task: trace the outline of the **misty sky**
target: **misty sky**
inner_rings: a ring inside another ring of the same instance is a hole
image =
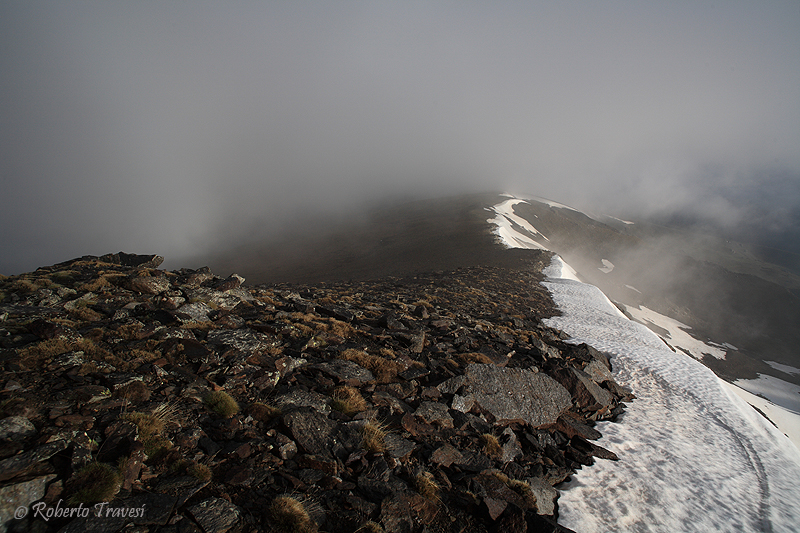
[[[0,273],[13,274],[83,255],[113,252],[158,253],[172,259],[197,252],[257,220],[264,231],[280,231],[300,209],[349,208],[390,195],[437,195],[498,189],[533,193],[567,203],[623,214],[689,208],[732,226],[756,208],[775,206],[766,216],[778,227],[800,211],[800,1],[751,1],[366,2],[36,1],[0,2],[0,178],[2,187]]]

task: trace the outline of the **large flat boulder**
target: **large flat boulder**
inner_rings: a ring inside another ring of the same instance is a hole
[[[495,417],[497,423],[524,421],[534,427],[555,423],[560,415],[572,405],[572,396],[563,386],[549,376],[524,369],[500,367],[490,364],[471,364],[466,367],[464,377],[463,394],[453,396],[452,409],[467,413],[477,404]]]

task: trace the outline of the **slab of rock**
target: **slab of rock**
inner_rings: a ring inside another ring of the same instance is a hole
[[[416,448],[416,444],[412,441],[404,438],[392,433],[388,433],[385,438],[387,451],[393,458],[402,460],[408,457]]]
[[[132,277],[129,283],[129,287],[132,291],[144,294],[149,294],[156,295],[169,290],[170,286],[169,280],[165,277]]]
[[[224,533],[233,527],[240,518],[240,510],[237,506],[221,498],[213,497],[192,506],[188,509],[194,519],[206,533]]]
[[[67,448],[70,443],[65,440],[56,440],[56,441],[42,445],[34,449],[11,457],[0,461],[0,481],[5,481],[23,473],[30,468],[40,462],[49,459],[57,453]]]
[[[535,427],[556,422],[559,416],[572,405],[572,397],[567,389],[550,377],[541,373],[535,373],[524,369],[500,367],[488,364],[469,364],[465,371],[464,394],[455,396],[452,403],[452,409],[464,412],[470,411],[476,403],[495,417],[497,423],[523,421]]]
[[[504,463],[510,462],[523,455],[523,451],[519,442],[513,430],[507,427],[504,430],[500,438],[501,447],[502,451],[500,460]]]
[[[604,381],[613,380],[613,376],[608,367],[599,360],[595,359],[588,363],[583,369],[591,378],[591,379],[597,383],[603,383]]]
[[[423,401],[414,413],[415,416],[421,418],[425,423],[437,425],[442,427],[453,428],[453,417],[449,414],[447,406],[440,403],[428,401]]]
[[[36,430],[33,424],[27,418],[19,416],[12,416],[0,420],[0,440],[23,440],[36,434]]]
[[[217,345],[224,345],[244,353],[252,353],[258,351],[264,351],[276,345],[277,341],[273,338],[263,334],[247,329],[241,329],[237,330],[216,330],[210,331],[207,337],[207,342]]]
[[[454,463],[459,464],[464,460],[462,453],[452,445],[446,443],[431,453],[431,461],[442,466],[447,467]]]
[[[15,519],[15,511],[20,507],[24,507],[29,508],[31,504],[43,498],[47,484],[58,476],[51,474],[16,484],[7,486],[0,488],[0,532],[7,532],[7,524]]]
[[[555,501],[558,496],[558,491],[543,479],[539,478],[530,478],[526,480],[536,500],[536,514],[552,516],[555,511]]]
[[[310,407],[323,414],[327,414],[331,412],[331,408],[329,404],[330,398],[320,393],[313,391],[304,391],[299,389],[295,389],[277,399],[276,403],[281,409],[286,410],[291,407]]]
[[[565,388],[569,390],[578,405],[584,409],[595,410],[610,406],[613,400],[612,394],[607,390],[602,388],[596,383],[591,378],[588,374],[574,367],[560,369],[554,372],[554,376]]]
[[[235,289],[227,292],[219,291],[203,287],[193,288],[184,286],[184,293],[191,302],[204,302],[212,306],[230,311],[247,297],[240,289]]]
[[[206,322],[210,321],[208,315],[213,309],[203,302],[196,302],[194,303],[190,303],[180,306],[177,310],[177,312],[187,315],[192,321],[199,322]]]
[[[368,370],[354,362],[341,359],[335,359],[314,365],[310,368],[316,368],[340,381],[344,382],[353,386],[360,386],[360,384],[371,382],[375,380],[374,375]]]
[[[132,254],[123,252],[119,252],[114,254],[107,254],[100,257],[99,260],[104,262],[128,267],[151,268],[156,268],[164,262],[164,257],[158,255],[136,254]]]
[[[337,429],[337,423],[330,419],[325,415],[310,408],[302,408],[283,415],[284,424],[289,428],[296,443],[308,453],[328,458],[332,456],[331,450],[332,446],[331,437]]]
[[[492,520],[496,520],[503,512],[510,502],[522,509],[530,508],[528,502],[521,496],[507,486],[503,481],[488,470],[486,470],[475,476],[473,483],[475,487],[475,491],[478,496],[483,502]]]

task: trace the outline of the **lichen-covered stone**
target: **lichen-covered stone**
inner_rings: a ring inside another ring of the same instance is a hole
[[[464,394],[455,396],[452,405],[453,409],[463,412],[469,412],[476,403],[493,415],[498,423],[516,421],[524,421],[534,427],[554,423],[562,413],[572,405],[572,398],[569,392],[558,382],[546,375],[517,368],[508,368],[487,364],[471,364],[466,367],[465,375]]]

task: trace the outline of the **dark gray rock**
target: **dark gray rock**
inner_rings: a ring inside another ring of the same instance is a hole
[[[588,374],[574,367],[560,369],[554,373],[554,378],[558,380],[572,395],[576,403],[581,407],[586,409],[595,410],[610,406],[614,398],[609,391],[602,388],[593,381]]]
[[[292,407],[310,407],[317,411],[326,415],[331,412],[330,402],[330,398],[320,393],[313,391],[306,391],[298,389],[292,389],[289,393],[277,398],[275,402],[280,409],[286,410]]]
[[[283,422],[290,430],[295,441],[300,448],[311,454],[331,458],[334,445],[332,437],[337,428],[338,424],[323,414],[310,408],[301,408],[283,415]]]
[[[476,403],[493,415],[498,423],[514,421],[524,421],[534,427],[554,423],[562,413],[572,405],[572,398],[569,392],[558,382],[546,375],[517,368],[508,368],[485,364],[469,364],[465,371],[464,394],[455,396],[452,403],[452,409],[464,412],[470,411]]]
[[[446,443],[433,452],[431,456],[431,461],[442,466],[447,467],[454,463],[459,464],[464,461],[464,457],[460,451],[450,444]]]
[[[188,510],[195,520],[206,533],[224,533],[233,527],[240,518],[241,512],[239,507],[221,498],[212,497],[188,508]]]
[[[453,428],[453,418],[449,413],[446,405],[437,402],[425,401],[420,404],[418,409],[414,412],[414,416],[418,417],[426,423],[431,424],[438,425],[442,427]]]
[[[127,267],[152,268],[156,268],[163,263],[164,258],[158,255],[136,254],[131,254],[123,252],[119,252],[115,254],[108,254],[98,257],[100,261]]]
[[[180,306],[177,310],[177,315],[180,319],[181,314],[187,315],[191,321],[198,322],[206,322],[210,321],[208,315],[213,309],[205,303],[201,302],[196,302],[194,303],[190,303]]]
[[[545,343],[540,339],[536,337],[531,337],[531,343],[540,353],[545,359],[560,359],[561,357],[560,351],[556,348]]]
[[[170,286],[169,280],[165,277],[150,277],[145,276],[141,277],[134,277],[130,279],[129,286],[130,290],[140,293],[156,295],[169,290]]]
[[[234,274],[214,285],[214,289],[218,291],[228,291],[239,288],[244,282],[246,279],[242,277],[234,273]]]
[[[56,441],[42,445],[34,449],[0,461],[0,481],[5,481],[25,472],[28,469],[40,462],[51,458],[52,456],[68,447],[69,442],[65,440],[56,440]]]
[[[541,478],[530,478],[526,480],[536,500],[536,514],[552,516],[555,511],[555,502],[558,497],[558,492],[551,485]]]
[[[171,477],[159,482],[153,490],[158,496],[168,501],[173,499],[175,506],[180,507],[190,498],[208,484],[208,482],[201,481],[194,477],[190,476],[180,476],[178,477]]]
[[[326,374],[335,378],[340,381],[348,383],[355,386],[365,383],[371,382],[375,380],[374,376],[370,371],[351,361],[340,359],[329,360],[309,367],[318,369]]]
[[[31,504],[43,498],[48,483],[58,476],[53,474],[35,478],[21,483],[10,485],[0,488],[0,532],[6,533],[9,523],[14,521],[16,508],[23,507],[29,508]]]
[[[273,337],[247,329],[240,329],[238,330],[213,330],[208,333],[207,340],[210,344],[226,346],[240,351],[244,353],[252,353],[258,351],[264,351],[277,345],[277,340]]]
[[[412,441],[399,436],[393,433],[388,433],[385,438],[386,449],[390,456],[396,459],[402,460],[408,457],[416,448],[416,444]]]
[[[239,289],[235,289],[226,292],[218,291],[204,287],[199,287],[183,286],[182,288],[188,300],[193,303],[203,302],[212,307],[219,308],[230,311],[249,296],[246,292]]]
[[[506,463],[514,460],[523,455],[523,452],[520,444],[513,430],[507,427],[502,433],[499,440],[501,444],[502,451],[501,458],[501,462]]]
[[[36,434],[36,430],[34,426],[27,418],[19,416],[12,416],[0,420],[0,440],[23,440],[33,436]]]

